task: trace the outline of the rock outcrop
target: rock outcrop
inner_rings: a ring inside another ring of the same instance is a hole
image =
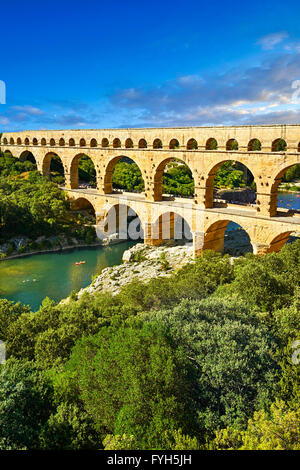
[[[160,276],[168,276],[172,273],[186,264],[192,261],[193,257],[193,248],[192,243],[186,244],[182,246],[172,246],[150,247],[146,246],[141,242],[130,249],[125,251],[123,255],[123,264],[116,266],[103,269],[101,273],[95,277],[91,285],[78,291],[78,298],[85,292],[92,294],[99,291],[108,291],[114,295],[120,291],[121,287],[135,280],[146,282],[151,279]]]

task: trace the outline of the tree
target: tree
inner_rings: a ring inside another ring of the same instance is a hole
[[[200,301],[184,300],[177,306],[170,310],[153,311],[143,315],[146,320],[164,323],[170,330],[175,342],[183,347],[187,356],[197,368],[195,383],[197,398],[197,410],[199,426],[198,434],[211,438],[217,428],[227,425],[240,429],[247,423],[247,419],[254,411],[268,404],[272,398],[277,377],[278,366],[272,356],[276,348],[276,344],[272,336],[255,315],[250,312],[248,307],[240,300],[230,299],[211,298]]]
[[[16,303],[9,301],[5,299],[0,299],[0,340],[6,341],[8,329],[11,324],[18,319],[21,314],[30,312],[30,308],[26,306],[23,306],[20,302]]]
[[[84,338],[76,344],[66,370],[76,374],[81,397],[89,414],[93,417],[97,430],[103,429],[108,433],[116,435],[133,435],[138,449],[164,449],[166,444],[165,432],[182,428],[185,433],[195,429],[195,410],[192,385],[195,371],[193,366],[186,358],[181,348],[176,346],[165,329],[158,324],[143,324],[139,322],[133,322],[119,328],[102,328],[98,334],[92,337]]]
[[[215,445],[217,449],[261,450],[300,450],[300,413],[299,409],[295,411],[288,408],[283,401],[276,400],[271,406],[269,414],[264,411],[255,412],[253,417],[249,420],[247,429],[244,431],[239,431],[229,428],[224,429],[216,433]]]
[[[39,448],[39,437],[42,429],[47,421],[52,410],[53,389],[49,381],[41,371],[32,363],[20,360],[10,360],[4,365],[0,366],[0,449],[4,450],[7,449],[35,449]]]

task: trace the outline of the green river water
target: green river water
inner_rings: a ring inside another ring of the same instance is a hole
[[[91,283],[92,276],[106,267],[116,265],[121,263],[123,252],[137,242],[125,242],[120,244],[107,247],[96,247],[70,250],[54,253],[41,254],[15,259],[0,262],[0,288],[1,294],[0,298],[4,298],[28,305],[35,311],[39,308],[43,299],[48,296],[57,302],[66,297],[74,290],[78,291],[80,288],[85,287]],[[86,264],[76,266],[74,263],[85,259]]]

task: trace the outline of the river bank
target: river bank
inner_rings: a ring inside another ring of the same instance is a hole
[[[19,238],[10,239],[7,243],[0,245],[0,261],[4,261],[13,259],[17,259],[26,257],[36,255],[51,253],[55,253],[68,250],[80,249],[113,245],[117,244],[124,243],[125,240],[121,240],[116,238],[109,238],[105,239],[92,243],[86,243],[80,240],[73,238],[72,237],[73,243],[69,243],[65,237],[65,239],[60,236],[54,238],[60,238],[59,245],[53,246],[50,248],[29,249],[29,243],[24,243],[25,237]],[[18,250],[14,250],[11,254],[7,255],[7,245],[12,244],[19,241],[24,242],[20,246],[26,250],[26,251],[21,250],[19,253]],[[43,237],[39,237],[43,240],[36,241],[37,244],[41,243],[46,242],[47,244],[53,242],[53,237],[49,238]]]

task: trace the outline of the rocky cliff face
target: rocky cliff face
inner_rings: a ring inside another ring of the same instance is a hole
[[[100,291],[108,291],[114,295],[118,293],[122,286],[136,280],[145,282],[151,279],[160,276],[168,276],[176,270],[193,260],[193,248],[192,244],[187,244],[183,246],[177,246],[169,247],[165,246],[152,248],[140,243],[123,253],[123,264],[116,266],[103,269],[99,276],[95,277],[91,285],[79,291],[78,298],[85,292],[92,293]]]

